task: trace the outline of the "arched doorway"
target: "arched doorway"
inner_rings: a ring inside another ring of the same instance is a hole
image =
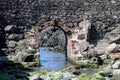
[[[40,54],[40,62],[42,66],[42,68],[46,69],[55,70],[62,68],[66,66],[67,58],[68,42],[68,38],[70,37],[71,33],[70,29],[68,27],[64,26],[61,24],[59,23],[61,22],[53,21],[49,21],[51,22],[47,22],[43,25],[39,27],[37,27],[37,28],[39,32],[39,41],[38,41],[40,45],[39,46],[40,50],[39,48]]]

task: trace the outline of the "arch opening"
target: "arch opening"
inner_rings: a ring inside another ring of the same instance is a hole
[[[39,44],[40,60],[41,66],[42,64],[41,68],[43,69],[56,70],[57,70],[66,66],[67,62],[67,55],[68,43],[68,39],[70,32],[67,28],[68,27],[64,27],[57,25],[48,25],[43,27],[41,28],[40,26],[38,30],[39,30],[39,42],[38,40]]]

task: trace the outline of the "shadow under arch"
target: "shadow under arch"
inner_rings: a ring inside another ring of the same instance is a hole
[[[35,30],[36,28],[39,33],[40,34],[42,30],[46,29],[48,27],[52,27],[50,26],[55,27],[56,27],[62,31],[65,37],[65,50],[64,48],[65,52],[64,51],[65,55],[66,58],[65,58],[67,62],[68,50],[68,40],[70,36],[71,38],[72,33],[69,27],[63,25],[61,21],[50,21],[48,22],[47,22],[43,24],[42,25],[35,28]],[[37,40],[38,47],[41,47],[39,43],[39,39],[37,39],[38,41]],[[40,36],[38,35],[37,35],[38,37]]]

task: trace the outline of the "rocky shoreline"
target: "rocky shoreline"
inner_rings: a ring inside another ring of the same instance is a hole
[[[43,70],[37,68],[39,68],[37,63],[31,62],[25,62],[27,63],[23,62],[19,63],[11,62],[13,61],[0,62],[0,79],[3,80],[1,79],[10,80],[18,80],[16,79],[25,80],[119,80],[120,70],[120,59],[105,59],[107,60],[103,60],[107,62],[102,65],[97,64],[99,63],[95,63],[91,62],[90,64],[91,59],[90,61],[83,60],[81,64],[79,61],[79,64],[70,64],[64,68],[62,69],[53,71],[49,70]]]
[[[92,70],[91,73],[88,73],[87,70],[85,70],[85,68],[80,68],[80,67],[79,65],[75,66],[70,66],[60,70],[56,71],[43,70],[34,72],[32,73],[31,74],[30,80],[34,80],[38,79],[45,80],[119,80],[120,70],[120,68],[118,68],[118,63],[117,60],[114,64],[110,63],[108,65],[104,65],[97,67],[99,68],[91,67],[94,71],[95,68],[96,71],[92,73]],[[83,73],[82,73],[80,69],[84,70],[86,71]],[[88,66],[87,68],[90,69]],[[116,66],[117,68],[114,67]]]

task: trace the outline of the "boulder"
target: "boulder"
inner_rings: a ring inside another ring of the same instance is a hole
[[[14,25],[9,25],[5,27],[5,31],[8,32],[12,33],[17,32],[18,32],[18,30],[16,26]]]
[[[97,73],[93,74],[93,75],[91,79],[92,80],[106,80],[103,76],[98,73]]]
[[[23,39],[23,35],[21,34],[12,34],[8,36],[8,39],[13,40],[18,40]]]
[[[64,73],[63,74],[63,80],[69,80],[73,77],[71,73],[67,72],[66,72]]]
[[[97,54],[101,54],[99,55],[104,54],[105,54],[106,48],[107,47],[110,45],[111,44],[109,44],[104,40],[100,40],[95,47],[95,49],[97,52]]]
[[[89,30],[91,27],[91,22],[88,20],[83,20],[83,21],[79,23],[79,34],[78,39],[82,40],[85,39],[87,40],[88,36]]]
[[[91,22],[88,20],[83,20],[83,21],[79,23],[79,28],[82,29],[88,30],[91,26]]]
[[[77,80],[91,80],[92,75],[89,75],[85,73],[83,74],[79,76],[78,76]]]
[[[104,60],[108,58],[107,55],[102,55],[99,57],[103,60]]]
[[[61,77],[63,77],[61,72],[59,71],[57,72],[56,72],[53,74],[54,80],[59,80],[63,78]]]
[[[113,71],[113,75],[120,75],[120,69],[116,69],[114,70]]]
[[[111,79],[108,80],[119,80],[120,78],[120,74],[118,75],[113,75]]]
[[[78,34],[78,35],[77,39],[82,40],[86,39],[85,38],[85,34]]]
[[[11,31],[14,27],[14,25],[9,25],[5,27],[5,31]]]
[[[120,26],[117,26],[119,27],[115,27],[117,28],[111,31],[111,32],[106,34],[105,37],[106,40],[110,43],[115,43],[119,44],[120,42]]]
[[[119,69],[120,67],[120,62],[118,61],[116,61],[112,66],[113,69]]]
[[[40,44],[43,46],[61,46],[59,47],[58,48],[64,47],[63,48],[66,46],[66,37],[64,33],[60,28],[51,26],[48,26],[48,27],[42,30],[40,34]]]
[[[112,73],[112,69],[111,65],[109,65],[102,70],[98,72],[99,74],[105,77],[108,77],[114,75]]]
[[[115,50],[117,48],[117,44],[115,43],[111,43],[113,44],[109,44],[106,48],[106,54],[108,54]]]
[[[67,68],[67,72],[68,71],[73,74],[76,75],[80,75],[81,73],[79,69],[81,68],[78,66],[73,66],[75,67],[71,66]]]
[[[15,41],[11,41],[8,43],[8,47],[11,48],[15,48],[17,44],[17,42]]]
[[[36,74],[31,77],[30,76],[30,80],[40,80],[39,74]]]
[[[86,50],[88,48],[89,44],[87,41],[81,41],[79,45],[79,51],[82,52]]]

